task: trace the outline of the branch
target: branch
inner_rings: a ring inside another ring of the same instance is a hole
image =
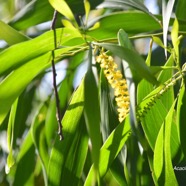
[[[52,65],[53,81],[53,85],[55,97],[56,103],[56,116],[58,124],[58,132],[60,140],[63,140],[64,139],[62,131],[62,127],[61,123],[62,117],[60,110],[60,101],[58,91],[57,89],[56,78],[57,75],[55,67],[55,49],[57,48],[56,33],[55,26],[57,18],[57,12],[55,9],[54,13],[51,26],[51,30],[53,30],[54,36],[54,49],[52,51],[52,62],[51,60]]]

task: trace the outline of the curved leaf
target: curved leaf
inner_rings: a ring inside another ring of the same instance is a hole
[[[150,12],[149,11],[145,5],[139,1],[129,0],[122,1],[120,0],[106,0],[106,1],[99,5],[98,8],[115,8],[122,9],[120,8],[126,9],[127,7],[131,7],[138,10],[142,11],[147,14],[154,18],[158,23],[160,21]]]

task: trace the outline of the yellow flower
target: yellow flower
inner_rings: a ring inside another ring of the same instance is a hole
[[[120,70],[117,70],[117,65],[114,61],[113,57],[112,56],[108,56],[106,53],[102,52],[99,56],[96,57],[96,60],[99,64],[100,62],[100,67],[104,69],[104,73],[109,83],[114,90],[114,92],[116,103],[118,107],[117,112],[118,110],[118,118],[121,123],[125,118],[129,112],[130,104],[130,102],[128,90],[126,81],[123,77],[122,72],[121,74]]]

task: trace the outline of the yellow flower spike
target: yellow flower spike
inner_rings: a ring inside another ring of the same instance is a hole
[[[128,90],[126,81],[123,77],[122,72],[121,74],[120,70],[117,70],[117,65],[114,61],[114,59],[112,56],[108,56],[107,54],[103,52],[105,50],[102,50],[100,55],[96,57],[96,60],[99,64],[100,62],[100,67],[104,69],[104,74],[106,77],[109,83],[114,90],[114,92],[116,103],[118,107],[117,112],[118,110],[118,118],[121,123],[125,118],[129,112],[129,107],[130,103]]]

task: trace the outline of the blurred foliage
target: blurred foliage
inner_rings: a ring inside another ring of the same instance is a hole
[[[186,24],[186,0],[156,1],[160,13],[156,15],[150,12],[142,0],[106,0],[102,1],[94,0],[79,1],[75,0],[52,0],[46,1],[38,0],[26,1],[28,0],[6,1],[0,0],[0,97],[0,185],[47,185],[51,186],[68,185],[107,185],[111,186],[128,185],[185,185],[186,157],[185,112],[186,108],[185,77],[186,70],[185,59],[186,51],[185,46]],[[59,105],[62,117],[61,123],[64,137],[63,141],[59,141],[56,113],[56,102],[53,85],[52,60],[55,62],[57,75],[57,88],[60,100]],[[55,25],[55,31],[51,30],[54,8],[58,11],[57,21]],[[118,120],[118,111],[121,115]]]

